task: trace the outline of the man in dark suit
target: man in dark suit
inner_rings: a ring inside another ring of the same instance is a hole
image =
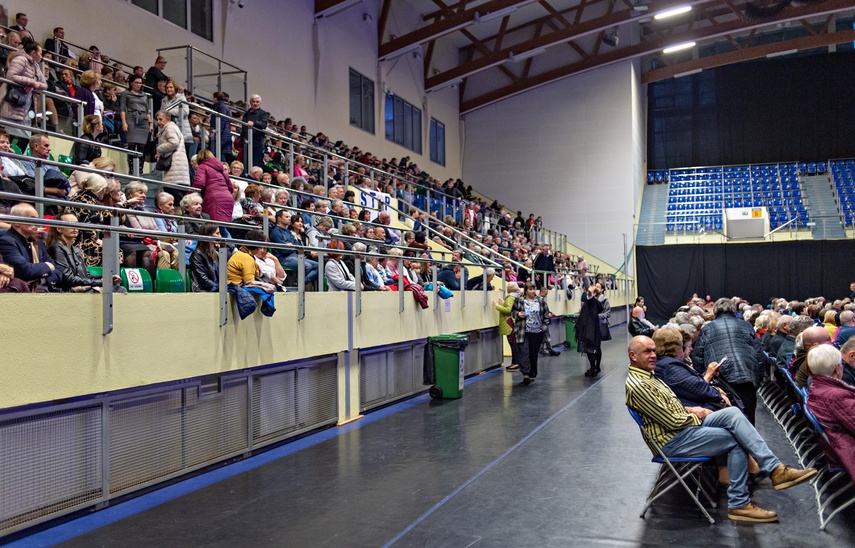
[[[533,268],[536,272],[535,277],[535,282],[538,289],[548,285],[548,274],[544,274],[543,272],[554,272],[554,259],[550,252],[549,245],[545,245],[542,247],[535,247],[533,262]]]
[[[14,26],[10,27],[12,30],[19,31],[26,31],[26,27],[28,23],[28,16],[24,13],[17,13],[15,17],[16,23]]]
[[[244,121],[253,128],[251,157],[249,148],[248,139],[249,128],[244,125],[241,136],[244,142],[244,149],[246,152],[246,167],[249,168],[251,158],[251,166],[263,166],[264,134],[261,130],[266,130],[268,123],[268,113],[261,108],[261,97],[258,95],[253,95],[250,99],[250,108],[245,112]]]
[[[53,31],[53,37],[46,39],[44,51],[53,53],[58,57],[57,61],[64,62],[69,56],[69,50],[64,41],[64,27],[56,27]]]
[[[39,229],[33,224],[16,224],[0,237],[0,252],[6,264],[12,267],[17,278],[32,284],[35,291],[57,290],[62,281],[62,274],[55,267],[43,244],[35,239]],[[33,206],[29,204],[17,204],[11,208],[10,215],[24,217],[38,218],[38,214]]]
[[[169,79],[163,71],[167,63],[166,59],[162,56],[158,56],[153,66],[150,67],[146,72],[144,76],[144,85],[149,92],[157,88],[157,83],[160,81],[165,81]]]

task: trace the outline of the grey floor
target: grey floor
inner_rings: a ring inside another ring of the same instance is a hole
[[[713,516],[718,523],[710,526],[683,496],[663,499],[642,521],[638,516],[657,470],[624,405],[626,332],[616,328],[613,341],[605,343],[604,373],[595,381],[583,377],[586,361],[573,350],[564,350],[559,357],[543,358],[537,382],[524,388],[520,375],[500,371],[467,386],[462,399],[433,402],[422,399],[414,406],[285,457],[64,542],[66,547],[243,546],[427,546],[716,546],[855,546],[852,514],[836,518],[825,533],[819,532],[813,489],[807,484],[776,493],[767,480],[758,486],[754,499],[762,506],[779,511],[780,524],[737,525],[727,520],[723,492]],[[783,462],[794,463],[795,457],[777,424],[763,407],[758,414],[758,428]]]

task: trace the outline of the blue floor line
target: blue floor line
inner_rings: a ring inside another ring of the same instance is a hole
[[[612,371],[587,388],[576,397],[565,405],[524,437],[471,478],[465,482],[423,514],[397,535],[383,546],[383,548],[388,548],[421,523],[438,509],[496,465],[571,407],[581,398],[615,372],[616,371]]]
[[[46,547],[55,545],[125,518],[264,465],[331,439],[394,414],[424,403],[430,400],[430,396],[426,393],[367,414],[361,419],[336,428],[328,429],[223,467],[188,479],[104,509],[10,543],[6,546],[17,548]],[[485,373],[472,376],[464,380],[465,386],[502,372],[503,368],[499,367]]]

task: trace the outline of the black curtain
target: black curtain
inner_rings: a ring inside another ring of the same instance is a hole
[[[636,247],[638,291],[645,299],[648,318],[655,323],[662,324],[696,292],[702,297],[709,295],[713,298],[739,296],[753,303],[769,304],[770,298],[803,299],[822,295],[831,299],[845,298],[849,293],[849,285],[855,278],[849,267],[855,248],[855,240],[824,240],[749,244],[707,244],[660,246],[640,246]]]
[[[850,157],[855,153],[855,133],[851,130],[855,116],[855,51],[748,62],[706,70],[699,74],[652,83],[648,89],[648,170],[658,170],[679,167],[803,161],[807,162]]]

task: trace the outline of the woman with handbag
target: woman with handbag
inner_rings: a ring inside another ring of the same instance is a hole
[[[514,336],[514,322],[511,315],[514,304],[520,296],[520,289],[517,283],[509,281],[506,285],[507,295],[504,301],[497,300],[493,303],[495,308],[499,313],[499,332],[501,336],[506,336],[511,350],[511,363],[506,369],[511,371],[519,369],[519,349]]]
[[[28,43],[24,47],[24,54],[16,56],[9,61],[6,77],[17,85],[4,83],[0,88],[0,96],[2,100],[0,107],[0,117],[16,123],[23,124],[34,103],[33,90],[47,90],[47,85],[44,74],[39,65],[42,60],[42,48],[37,42]],[[28,132],[12,128],[8,128],[9,133],[17,137],[26,139],[30,138]]]
[[[147,96],[142,91],[143,77],[138,75],[132,75],[128,80],[129,89],[121,93],[119,115],[121,119],[121,126],[126,135],[128,150],[143,152],[153,130],[153,123],[151,115],[148,111]],[[132,157],[128,155],[129,167],[132,170]]]
[[[587,354],[589,367],[584,376],[595,377],[601,372],[602,351],[601,346],[602,341],[611,339],[608,322],[610,315],[610,304],[604,294],[605,290],[601,281],[587,288],[586,293],[582,295],[582,306],[576,330],[578,352]]]
[[[189,164],[185,150],[183,136],[178,126],[172,121],[169,113],[161,109],[156,115],[156,123],[159,128],[158,135],[158,141],[156,158],[157,162],[155,169],[163,173],[162,182],[183,185],[189,188],[191,183],[190,178]],[[179,201],[185,193],[177,189],[169,188],[165,190]]]
[[[527,385],[534,381],[538,373],[538,356],[545,332],[550,322],[550,313],[546,300],[538,295],[536,285],[532,282],[525,282],[523,297],[516,299],[513,304],[511,317],[515,319],[514,336],[519,346],[520,364],[520,370],[523,374],[523,384]]]
[[[190,110],[189,105],[183,93],[176,82],[170,79],[166,82],[165,89],[166,95],[161,104],[161,110],[167,111],[172,119],[180,129],[184,140],[185,152],[188,158],[192,157],[196,152],[196,144],[194,140],[191,125],[189,120],[190,114]]]

